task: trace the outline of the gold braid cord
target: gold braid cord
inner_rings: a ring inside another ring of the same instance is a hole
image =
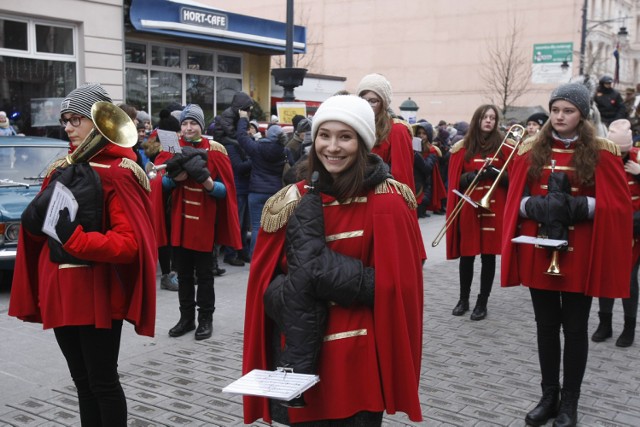
[[[407,128],[410,135],[412,138],[414,135],[414,130],[413,128],[407,121],[394,117],[393,120],[394,123],[398,123],[402,124]]]
[[[519,147],[518,148],[518,155],[522,155],[530,151],[533,146],[534,142],[538,140],[537,136],[533,136],[528,138],[527,138],[523,141],[521,143]]]
[[[218,142],[211,140],[209,150],[212,151],[218,151],[223,153],[226,155],[228,155],[226,148],[221,144]]]
[[[394,193],[402,195],[408,205],[410,209],[417,209],[417,202],[413,193],[407,185],[392,179],[387,179],[376,186],[375,190],[375,194],[379,194]]]
[[[453,154],[457,152],[464,147],[464,139],[461,139],[452,146],[450,150],[450,153]]]
[[[620,157],[621,153],[619,147],[613,142],[605,138],[600,137],[596,137],[596,145],[598,150],[602,150],[607,151],[616,156]],[[522,155],[530,151],[538,139],[538,134],[522,142],[518,149],[518,155]]]
[[[58,167],[65,167],[67,166],[67,162],[65,157],[56,160],[51,163],[48,167],[46,172],[45,177],[49,177]]]
[[[126,158],[122,158],[121,162],[118,167],[120,167],[131,170],[137,179],[140,184],[147,192],[151,191],[149,180],[146,174],[142,168],[134,161],[130,159]]]
[[[270,233],[274,233],[287,224],[288,220],[297,206],[301,198],[297,185],[291,184],[284,187],[266,201],[261,217],[261,226],[263,230]]]

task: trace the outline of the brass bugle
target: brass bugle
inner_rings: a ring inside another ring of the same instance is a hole
[[[149,179],[153,179],[157,176],[158,172],[164,169],[166,169],[167,165],[167,164],[156,165],[152,162],[148,162],[145,167],[145,171]]]
[[[559,249],[553,249],[550,264],[544,274],[555,276],[563,276],[560,270],[559,259]],[[556,160],[552,158],[551,163],[551,174],[555,171]]]
[[[511,153],[508,157],[495,180],[485,196],[474,207],[481,207],[489,211],[491,196],[503,175],[506,170],[507,165],[511,162],[519,146],[522,141],[525,129],[522,125],[514,124],[508,130],[504,138],[491,158],[487,158],[481,169],[479,169],[476,175],[452,211],[447,217],[444,224],[432,242],[432,247],[436,247],[440,242],[461,211],[465,203],[469,202],[465,199],[471,199],[470,196],[476,188],[483,172],[495,162],[499,155],[504,145],[506,145],[512,149]],[[516,142],[512,145],[507,141]]]
[[[69,165],[80,163],[88,162],[99,153],[110,143],[127,148],[133,147],[136,143],[138,138],[136,127],[132,120],[121,108],[110,102],[104,101],[100,101],[93,104],[91,111],[91,119],[94,125],[93,129],[76,149],[64,158]]]

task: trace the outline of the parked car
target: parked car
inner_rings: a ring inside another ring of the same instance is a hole
[[[13,270],[15,262],[17,242],[22,212],[39,191],[48,167],[55,159],[65,156],[68,151],[68,142],[57,139],[38,137],[10,136],[0,136],[0,270]]]

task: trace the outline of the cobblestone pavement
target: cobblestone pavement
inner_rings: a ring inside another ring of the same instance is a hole
[[[425,302],[423,359],[420,390],[424,419],[422,423],[411,423],[404,414],[385,415],[384,426],[524,426],[524,414],[535,406],[540,396],[539,375],[535,338],[535,326],[528,291],[521,287],[502,289],[496,284],[489,302],[489,315],[484,321],[471,321],[468,316],[454,317],[450,313],[458,298],[458,262],[444,260],[444,242],[435,249],[430,247],[431,240],[442,224],[444,218],[433,216],[420,221],[429,259],[424,268]],[[168,338],[167,331],[178,320],[177,293],[158,290],[157,336],[153,339],[136,336],[129,324],[124,328],[120,363],[122,381],[128,401],[129,426],[243,426],[241,397],[220,392],[222,388],[240,376],[246,282],[249,267],[233,267],[222,264],[228,272],[216,280],[217,311],[214,315],[214,334],[212,339],[196,342],[191,334],[178,338]],[[0,290],[0,426],[79,426],[77,399],[63,359],[51,331],[42,331],[40,325],[23,323],[6,315],[9,289]],[[626,349],[616,348],[613,342],[623,327],[621,303],[617,302],[614,311],[614,338],[602,343],[590,343],[590,354],[579,407],[579,426],[640,426],[640,356],[637,343]],[[596,329],[597,301],[593,303],[590,330]],[[478,258],[472,294],[477,293],[480,263]]]

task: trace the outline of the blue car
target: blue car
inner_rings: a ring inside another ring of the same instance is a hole
[[[0,270],[13,270],[15,262],[17,243],[22,212],[39,191],[48,167],[54,160],[65,156],[68,152],[68,142],[57,139],[38,137],[10,136],[0,136]]]

